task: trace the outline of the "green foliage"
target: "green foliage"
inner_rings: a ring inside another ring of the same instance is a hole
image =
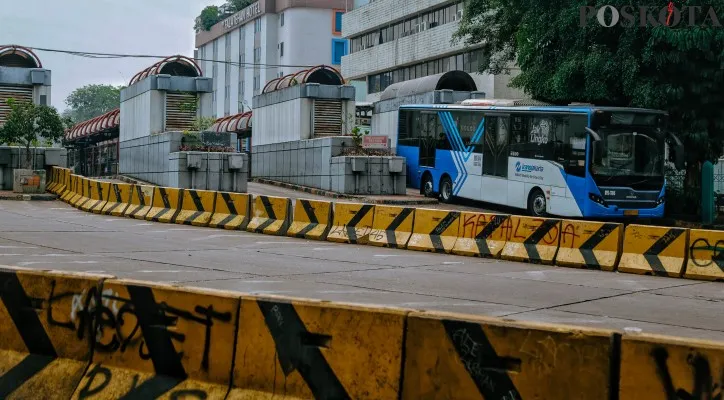
[[[216,120],[215,118],[211,117],[199,117],[195,120],[194,121],[193,126],[193,130],[198,131],[202,131],[206,130],[212,126]]]
[[[208,31],[215,25],[220,22],[225,18],[242,10],[255,2],[257,0],[230,0],[221,6],[208,6],[203,9],[200,15],[196,18],[196,22],[194,28],[197,33],[202,31]]]
[[[724,84],[724,29],[708,27],[689,27],[685,22],[673,28],[664,26],[603,28],[594,19],[585,27],[580,27],[580,7],[589,5],[602,6],[607,4],[618,6],[631,4],[625,0],[572,1],[554,0],[470,0],[455,38],[469,45],[481,45],[485,59],[481,63],[481,72],[500,73],[516,62],[522,73],[513,79],[513,86],[520,88],[537,100],[560,104],[575,102],[588,102],[600,105],[633,106],[667,110],[670,114],[671,130],[683,139],[687,152],[687,185],[696,185],[698,165],[705,160],[713,161],[722,155],[724,136],[724,93],[721,89]],[[724,15],[724,0],[697,1],[689,0],[686,6],[714,6],[719,16]]]
[[[199,100],[197,96],[196,96],[191,99],[187,100],[183,100],[179,105],[179,109],[184,112],[189,113],[196,113],[198,109],[198,104]]]
[[[7,101],[10,110],[5,123],[0,129],[0,143],[18,144],[26,148],[26,158],[24,164],[24,168],[31,168],[32,164],[32,156],[29,150],[32,145],[37,146],[40,139],[55,141],[61,138],[64,132],[64,126],[62,121],[55,108],[35,104],[27,102],[19,102],[12,98]]]
[[[120,92],[123,86],[115,87],[111,85],[98,85],[92,84],[76,89],[66,98],[65,103],[70,108],[63,113],[63,118],[68,118],[76,123],[82,122],[101,115],[119,107],[120,105]]]

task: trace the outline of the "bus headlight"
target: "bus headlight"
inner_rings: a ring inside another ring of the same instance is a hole
[[[663,196],[659,198],[656,202],[656,204],[657,206],[662,204],[665,203],[665,196]]]
[[[607,205],[605,201],[601,196],[591,193],[589,193],[589,198],[596,203],[597,203],[605,207],[607,207]]]

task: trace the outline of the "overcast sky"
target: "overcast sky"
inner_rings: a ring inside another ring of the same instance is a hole
[[[42,48],[91,52],[127,54],[144,54],[165,56],[179,54],[193,57],[194,43],[193,23],[195,18],[205,6],[212,4],[222,4],[224,0],[0,0],[0,45],[11,44]],[[89,84],[127,84],[136,73],[158,61],[154,59],[110,59],[100,60],[48,52],[37,52],[44,68],[52,70],[52,105],[62,112],[66,107],[64,100],[74,89]]]

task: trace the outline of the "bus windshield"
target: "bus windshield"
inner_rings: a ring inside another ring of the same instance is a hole
[[[594,175],[605,176],[659,177],[663,175],[663,168],[664,138],[653,129],[638,127],[634,128],[619,128],[613,129],[607,127],[596,131],[602,139],[593,146],[600,146],[600,150],[595,151],[592,163],[592,171]]]

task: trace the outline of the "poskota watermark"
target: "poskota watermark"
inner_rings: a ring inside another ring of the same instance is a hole
[[[719,16],[722,11],[712,6],[691,6],[685,5],[677,7],[672,1],[663,7],[655,6],[635,6],[629,5],[617,7],[610,5],[605,5],[599,8],[588,6],[580,7],[580,27],[586,27],[590,23],[595,21],[601,26],[609,28],[617,26],[626,27],[641,27],[641,28],[662,26],[675,27],[722,27]]]

